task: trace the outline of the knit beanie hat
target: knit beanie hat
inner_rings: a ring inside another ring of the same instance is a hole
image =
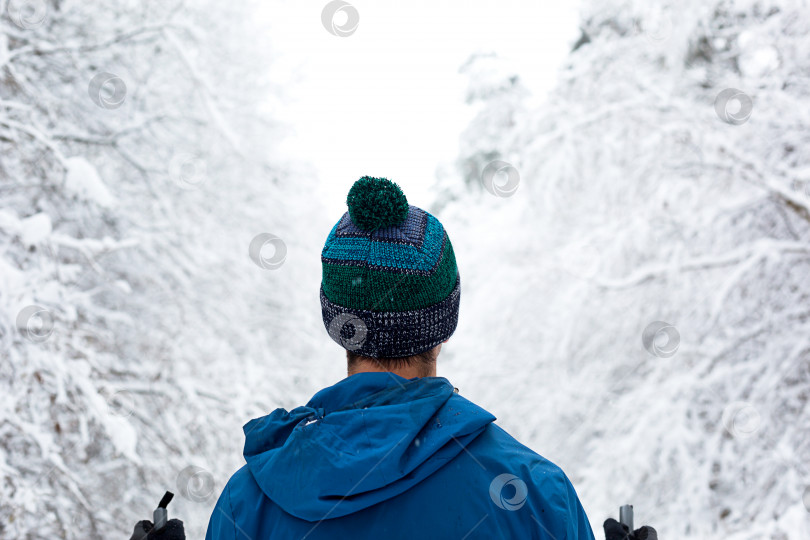
[[[358,355],[376,358],[395,358],[415,355],[430,349],[451,337],[457,326],[460,295],[460,280],[452,245],[441,223],[429,213],[409,204],[400,187],[389,179],[364,176],[354,183],[347,197],[348,210],[331,230],[322,252],[322,282],[320,292],[323,322],[331,338],[344,348]]]

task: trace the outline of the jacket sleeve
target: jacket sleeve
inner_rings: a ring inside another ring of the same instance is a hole
[[[584,509],[572,484],[563,471],[557,466],[547,462],[547,466],[535,468],[532,472],[532,479],[534,483],[535,497],[543,502],[542,507],[532,515],[533,528],[537,533],[538,538],[549,538],[555,540],[595,540],[594,534]]]
[[[218,500],[210,518],[205,540],[236,540],[236,534],[237,528],[231,508],[230,497],[230,484],[228,484],[223,491]]]
[[[567,540],[595,540],[594,534],[587,516],[575,490],[569,479],[565,476],[565,482],[568,488],[569,510],[569,523]]]

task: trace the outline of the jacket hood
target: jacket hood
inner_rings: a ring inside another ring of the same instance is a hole
[[[244,454],[250,472],[265,495],[289,514],[308,521],[336,518],[353,513],[398,495],[429,476],[457,455],[494,420],[494,416],[457,394],[447,379],[440,377],[406,379],[389,372],[355,374],[319,392],[305,405],[292,410],[278,409],[266,416],[252,420],[243,427],[246,438]]]

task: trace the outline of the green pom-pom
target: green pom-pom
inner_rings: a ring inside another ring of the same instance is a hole
[[[355,182],[348,194],[347,199],[348,211],[353,222],[360,229],[371,231],[403,223],[408,215],[409,205],[405,195],[397,184],[387,179],[364,176]]]

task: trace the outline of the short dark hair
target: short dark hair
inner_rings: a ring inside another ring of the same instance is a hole
[[[386,358],[375,358],[358,355],[349,350],[346,351],[348,366],[348,370],[351,374],[360,362],[366,362],[374,364],[386,371],[391,371],[405,367],[415,367],[420,376],[428,376],[432,371],[441,348],[437,346],[418,354],[406,357]]]

